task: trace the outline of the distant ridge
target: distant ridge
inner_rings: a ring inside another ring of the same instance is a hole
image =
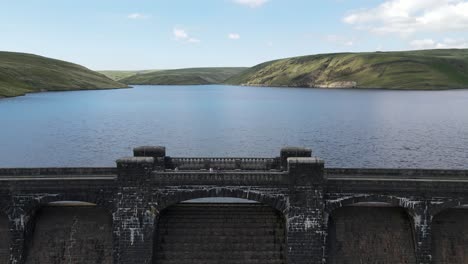
[[[215,84],[223,83],[227,79],[247,69],[248,68],[236,67],[214,67],[212,68],[192,68],[168,70],[162,70],[143,73],[138,73],[125,78],[120,79],[119,81],[128,84],[132,84],[175,85],[192,85]]]
[[[468,49],[442,49],[438,50],[403,51],[397,52],[342,53],[313,55],[281,59],[262,63],[251,68],[233,67],[194,68],[166,70],[126,71],[104,71],[98,73],[76,64],[30,54],[0,51],[0,97],[18,96],[31,92],[121,88],[131,84],[177,85],[224,84],[256,86],[346,88],[410,89],[426,90],[468,88]]]
[[[30,92],[53,91],[83,90],[96,89],[121,88],[127,87],[127,85],[114,81],[103,75],[76,64],[31,54],[11,52],[4,52],[0,51],[0,97],[9,97],[23,95]]]
[[[226,80],[226,84],[257,86],[315,87],[328,88],[373,88],[396,89],[443,89],[468,88],[468,49],[445,49],[441,50],[428,50],[393,52],[349,53],[324,54],[289,58],[271,61],[260,64]]]
[[[125,78],[138,74],[143,74],[158,71],[160,71],[155,69],[156,70],[138,70],[134,71],[116,70],[107,70],[97,71],[100,73],[105,75],[111,79],[115,81],[119,81]]]

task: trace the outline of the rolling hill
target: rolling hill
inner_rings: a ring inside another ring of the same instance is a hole
[[[158,71],[160,70],[146,70],[134,71],[114,70],[104,70],[102,71],[97,71],[100,73],[105,75],[111,79],[115,81],[119,81],[123,79],[134,75],[148,73]]]
[[[351,53],[324,54],[289,58],[262,63],[226,80],[225,83],[236,85],[265,86],[310,87],[333,88],[375,88],[398,89],[441,89],[468,88],[468,49],[446,49],[442,50],[428,50],[393,52]]]
[[[0,52],[0,97],[9,97],[23,95],[30,92],[53,91],[83,90],[96,89],[121,88],[127,87],[127,85],[114,81],[103,75],[76,64],[35,55],[22,53],[10,52]]]
[[[118,80],[121,82],[128,84],[142,84],[165,85],[191,85],[214,84],[222,83],[227,79],[241,72],[246,69],[241,67],[219,68],[214,67],[212,68],[189,68],[185,69],[163,70],[146,73],[140,73]]]

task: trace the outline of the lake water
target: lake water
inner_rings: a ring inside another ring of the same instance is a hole
[[[0,167],[93,166],[113,166],[116,158],[132,155],[131,148],[141,145],[165,145],[170,156],[278,156],[280,148],[287,145],[311,147],[315,155],[325,159],[327,167],[449,168],[454,169],[468,169],[468,90],[432,91],[333,90],[294,88],[242,87],[215,85],[202,86],[137,86],[132,89],[40,93],[14,98],[0,100]]]

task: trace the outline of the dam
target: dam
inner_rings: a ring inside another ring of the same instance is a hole
[[[133,157],[117,159],[115,167],[49,168],[0,168],[0,263],[20,264],[59,263],[159,263],[164,264],[179,263],[273,264],[341,264],[366,263],[393,264],[397,263],[424,264],[468,263],[468,206],[468,170],[328,168],[323,160],[312,155],[311,149],[296,147],[282,148],[278,157],[255,158],[172,157],[166,155],[165,146],[144,146],[133,149]]]

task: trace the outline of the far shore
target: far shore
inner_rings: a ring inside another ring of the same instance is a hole
[[[110,90],[125,89],[131,89],[135,86],[146,86],[150,85],[159,86],[192,86],[215,85],[237,86],[252,87],[260,87],[283,88],[290,88],[309,89],[332,90],[357,90],[355,91],[363,90],[386,91],[437,91],[460,90],[464,90],[468,89],[468,87],[462,88],[424,88],[418,89],[410,88],[412,89],[398,88],[360,87],[359,86],[351,87],[336,87],[338,86],[331,87],[309,86],[285,86],[287,85],[279,86],[274,86],[255,84],[243,84],[239,85],[225,84],[189,84],[191,85],[183,84],[130,84],[126,87],[114,88],[104,88],[86,89],[64,90],[54,90],[32,91],[24,94],[13,96],[4,96],[0,95],[0,100],[5,99],[29,95],[27,94],[50,92],[62,92],[85,91]]]
[[[29,94],[43,93],[52,92],[65,92],[84,91],[88,91],[107,90],[128,89],[132,89],[133,87],[129,85],[127,87],[123,87],[115,88],[116,87],[110,88],[102,88],[84,89],[65,90],[47,90],[33,91],[26,93],[18,95],[12,96],[4,96],[0,95],[0,100],[3,99],[15,98],[16,97],[25,96]]]
[[[468,87],[452,88],[446,88],[448,87],[442,88],[435,87],[429,88],[417,88],[419,89],[411,88],[393,88],[371,87],[362,87],[358,86],[352,87],[331,87],[309,86],[288,86],[284,85],[282,86],[274,85],[276,86],[257,84],[242,84],[240,85],[232,85],[230,86],[235,86],[258,87],[265,87],[288,88],[302,88],[311,89],[334,90],[376,90],[383,91],[387,90],[392,91],[438,91],[457,90],[461,90],[468,89]],[[231,85],[229,84],[222,84],[225,85]]]

